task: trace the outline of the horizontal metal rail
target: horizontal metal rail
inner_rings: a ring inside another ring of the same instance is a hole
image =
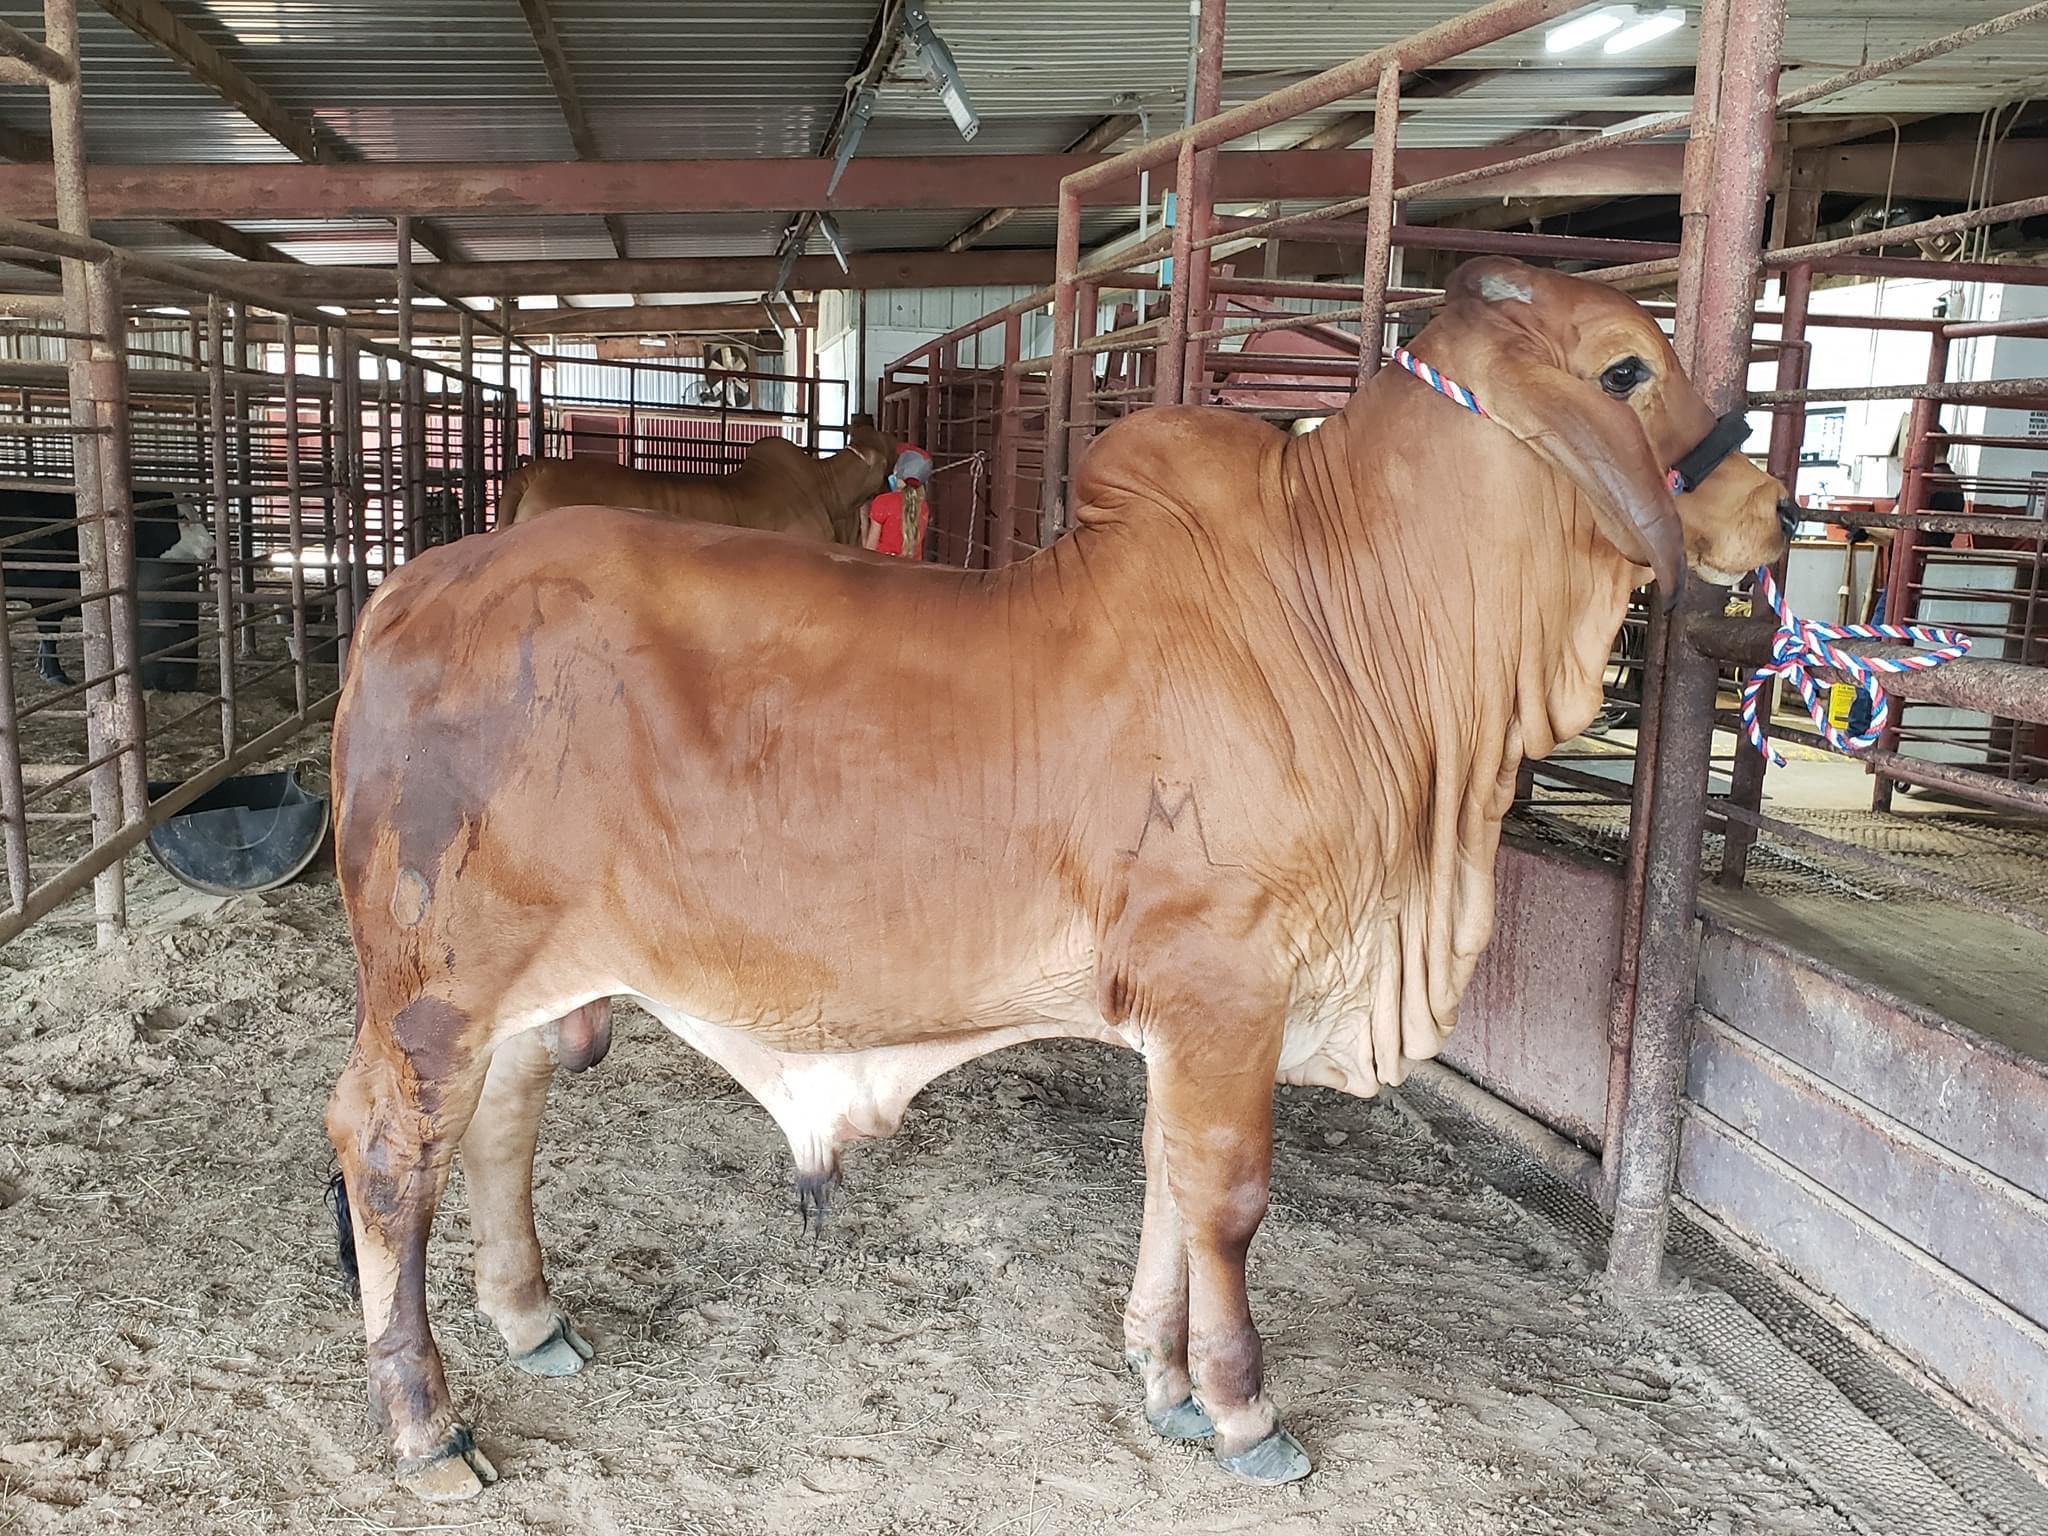
[[[1710,810],[1773,837],[1821,852],[1947,902],[1996,915],[2037,932],[2048,934],[2048,913],[1997,898],[1947,876],[1820,834],[1770,815],[1749,810],[1722,797],[1708,797]]]
[[[2039,724],[2048,722],[2048,668],[2007,661],[1967,657],[1936,667],[1883,676],[1884,691],[1901,698],[1984,712]],[[1686,633],[1697,651],[1713,660],[1747,666],[1766,665],[1777,626],[1768,620],[1707,615],[1690,624]],[[1907,648],[1864,641],[1837,641],[1838,648],[1864,659],[1907,655]],[[1816,666],[1814,675],[1853,681]]]

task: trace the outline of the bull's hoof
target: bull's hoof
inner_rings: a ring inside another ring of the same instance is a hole
[[[511,1358],[510,1363],[519,1370],[541,1377],[565,1377],[578,1373],[594,1353],[593,1348],[580,1334],[567,1317],[558,1317],[554,1331],[535,1348]]]
[[[38,666],[38,673],[44,682],[59,687],[69,687],[72,681],[60,665],[53,663]]]
[[[459,1502],[477,1496],[485,1486],[497,1481],[498,1473],[489,1459],[477,1445],[467,1427],[459,1426],[444,1452],[433,1457],[401,1462],[398,1469],[398,1482],[402,1488],[429,1502]]]
[[[1298,1481],[1311,1473],[1312,1464],[1305,1450],[1293,1435],[1282,1429],[1276,1430],[1245,1451],[1229,1456],[1220,1455],[1216,1458],[1222,1468],[1236,1476],[1260,1485],[1275,1486]]]
[[[1206,1412],[1194,1398],[1191,1397],[1155,1416],[1148,1412],[1147,1419],[1154,1432],[1164,1439],[1175,1441],[1196,1441],[1206,1439],[1214,1434],[1214,1426]]]

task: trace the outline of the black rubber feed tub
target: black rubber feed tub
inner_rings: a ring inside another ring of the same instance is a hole
[[[297,782],[295,770],[232,777],[150,832],[147,843],[154,858],[182,884],[213,895],[235,895],[269,891],[295,878],[314,860],[326,836],[330,809],[328,797],[310,794]],[[168,783],[150,783],[149,791],[153,800],[176,786]]]

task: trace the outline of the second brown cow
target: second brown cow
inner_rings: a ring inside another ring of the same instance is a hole
[[[885,488],[896,448],[864,417],[849,427],[846,447],[831,455],[818,458],[784,437],[766,437],[750,445],[741,466],[723,475],[646,471],[593,459],[542,460],[521,467],[507,478],[496,525],[504,529],[567,506],[599,505],[647,510],[687,521],[780,532],[821,541],[858,544],[860,510]]]

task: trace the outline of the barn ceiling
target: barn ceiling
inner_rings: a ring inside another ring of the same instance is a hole
[[[250,91],[305,128],[324,159],[377,162],[568,160],[611,159],[799,157],[817,155],[870,44],[884,0],[689,0],[104,0],[81,0],[88,150],[96,161],[266,163],[304,158],[247,110]],[[1179,126],[1187,72],[1187,0],[930,0],[931,18],[952,49],[984,122],[971,146],[960,138],[935,95],[921,80],[885,78],[863,157],[1063,151],[1113,113],[1143,114],[1154,134]],[[1546,54],[1542,29],[1466,56],[1434,82],[1448,88],[1403,115],[1406,146],[1490,145],[1524,134],[1688,106],[1695,26],[1634,52]],[[756,214],[585,216],[464,214],[421,227],[418,260],[770,254],[794,209]],[[1470,0],[1230,0],[1226,46],[1226,103],[1243,101],[1458,13]],[[2036,26],[1828,101],[1831,114],[1971,114],[2048,93],[2048,26]],[[1829,73],[2013,8],[2019,0],[1789,0],[1787,79]],[[232,223],[285,259],[315,263],[388,262],[394,233],[388,220],[268,221],[252,213]],[[853,250],[939,249],[977,213],[843,216]],[[33,159],[49,130],[41,91],[0,89],[0,155]],[[123,222],[109,237],[193,259],[223,256],[217,229]],[[200,81],[161,41],[168,20],[227,63],[243,90]],[[991,247],[1050,243],[1050,215],[1029,211],[989,237]],[[1265,145],[1288,146],[1345,116],[1333,109],[1267,131]],[[41,4],[0,0],[0,17],[39,36]],[[566,105],[535,19],[548,31],[575,100]],[[1459,210],[1450,204],[1414,212],[1424,218]]]

